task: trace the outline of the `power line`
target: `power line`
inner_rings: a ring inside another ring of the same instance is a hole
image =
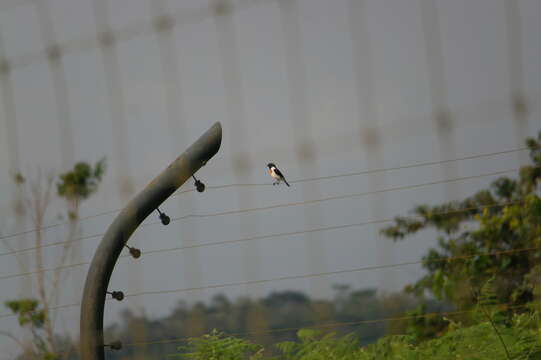
[[[38,246],[26,248],[20,250],[16,250],[3,253],[0,253],[0,257],[2,256],[19,254],[25,252],[35,250],[42,248],[46,248],[51,247],[67,244],[69,243],[81,241],[92,238],[100,237],[104,235],[104,233],[98,233],[100,234],[95,234],[81,237],[73,240],[55,242]]]
[[[52,310],[56,310],[74,307],[78,307],[82,304],[78,303],[69,303],[71,304],[66,304],[55,306],[50,307],[47,309]],[[14,317],[18,316],[15,314],[2,314],[1,316],[0,314],[0,319]]]
[[[468,310],[463,310],[440,312],[432,312],[415,315],[389,317],[363,320],[325,323],[315,324],[303,326],[272,329],[254,331],[226,333],[227,336],[245,337],[253,335],[267,334],[292,331],[304,329],[310,329],[331,328],[369,324],[373,324],[397,321],[402,321],[422,318],[439,316],[443,317],[461,315],[475,312],[477,309],[470,309]],[[159,345],[184,342],[192,337],[178,337],[179,338],[153,340],[128,343],[122,343],[126,347],[133,347],[153,345]],[[533,303],[514,305],[506,303],[488,305],[491,307],[495,307],[507,309],[516,309],[530,306]],[[65,351],[59,354],[66,354],[69,352]]]
[[[27,234],[34,233],[38,231],[42,231],[61,226],[68,225],[70,222],[62,222],[64,223],[59,223],[47,225],[36,229],[31,229],[20,232],[7,235],[3,236],[0,236],[0,240],[5,240]],[[118,212],[122,209],[116,209],[114,210],[110,210],[79,218],[78,221],[84,221],[93,218]]]
[[[314,233],[324,231],[329,231],[354,227],[359,227],[369,225],[380,224],[394,221],[393,217],[383,219],[369,220],[367,221],[340,225],[320,227],[312,229],[289,232],[276,233],[230,240],[226,240],[208,243],[161,249],[146,251],[142,254],[146,255],[165,252],[185,250],[185,249],[196,248],[229,244],[279,237],[299,235],[309,233]],[[505,206],[522,203],[522,201],[515,201],[511,202],[507,202],[502,204],[496,204],[465,208],[457,210],[442,212],[437,212],[432,215],[445,215],[471,211]]]
[[[204,218],[237,214],[281,208],[310,204],[334,200],[345,199],[383,193],[387,192],[403,190],[419,188],[426,186],[473,179],[513,172],[519,170],[519,168],[515,168],[506,170],[464,177],[436,181],[425,183],[403,186],[373,191],[356,193],[310,200],[295,202],[273,205],[262,207],[234,210],[205,214],[190,214],[170,219],[172,221],[178,221],[191,218]],[[0,253],[0,256],[11,255],[41,248],[50,247],[91,238],[102,236],[104,233],[87,236],[72,240],[58,242],[2,253]],[[162,223],[159,220],[152,222],[144,223],[139,227],[143,227]]]
[[[230,336],[247,337],[245,336],[291,331],[303,329],[316,328],[340,327],[367,324],[372,324],[395,321],[401,321],[436,316],[452,316],[475,312],[476,309],[462,310],[443,312],[433,312],[416,315],[380,318],[365,320],[326,323],[303,326],[304,327],[292,327],[245,332],[229,333],[226,335]],[[156,340],[128,343],[123,345],[127,347],[133,347],[160,344],[164,344],[182,342],[190,339],[190,337],[178,337],[180,338]],[[531,305],[531,303],[527,304],[518,305],[502,304],[497,304],[489,305],[492,307],[504,307],[508,309],[521,308]]]
[[[245,332],[227,333],[227,336],[245,337],[253,335],[267,334],[292,331],[304,329],[312,329],[331,328],[351,326],[367,324],[374,324],[423,318],[439,316],[444,317],[461,315],[475,312],[477,309],[471,309],[467,310],[463,310],[440,312],[432,312],[415,315],[389,317],[363,320],[338,322],[324,323],[303,326],[301,327],[292,327],[272,329]],[[128,343],[122,345],[126,347],[133,347],[153,345],[159,345],[184,342],[190,339],[190,337],[179,337],[180,338],[154,340]],[[514,309],[523,308],[531,305],[532,303],[515,305],[505,304],[495,304],[489,306],[507,309]]]
[[[459,256],[443,258],[431,261],[424,261],[422,260],[382,265],[377,265],[340,270],[300,275],[288,276],[239,282],[224,283],[199,287],[185,288],[151,291],[146,291],[130,294],[126,294],[125,297],[135,297],[137,296],[176,293],[212,289],[231,287],[245,285],[253,285],[278,281],[302,279],[350,273],[400,267],[409,265],[413,265],[432,262],[439,262],[461,260],[467,259],[478,256],[494,256],[504,254],[529,251],[541,249],[541,247],[530,247],[532,248],[515,249]]]
[[[52,271],[77,267],[90,264],[90,262],[79,262],[81,263],[76,263],[72,264],[64,265],[52,268],[46,268],[39,270],[37,270],[26,272],[14,274],[2,276],[0,276],[0,280],[3,280],[31,275],[45,272]]]
[[[393,167],[385,168],[372,169],[360,171],[327,176],[316,177],[294,180],[290,181],[291,184],[308,182],[363,175],[420,167],[444,164],[457,161],[461,161],[508,154],[528,150],[527,147],[519,148],[495,152],[471,155],[458,158],[435,161],[415,163]],[[0,240],[4,240],[36,232],[41,230],[45,230],[69,224],[69,222],[50,224],[37,229],[31,229],[16,233],[0,236]],[[238,183],[234,184],[230,184],[211,186],[206,187],[207,190],[215,190],[236,187],[248,187],[271,186],[271,183]],[[84,221],[94,218],[119,212],[123,209],[114,209],[82,217],[77,220]],[[195,189],[186,189],[175,193],[171,196],[179,196],[186,193],[195,192]]]
[[[188,249],[222,245],[238,243],[279,237],[290,236],[327,231],[384,223],[393,221],[393,218],[388,218],[384,219],[379,219],[362,222],[331,226],[321,227],[312,229],[289,232],[276,233],[222,241],[168,248],[145,251],[143,254],[148,255],[167,252],[178,251]],[[72,264],[21,273],[0,276],[0,280],[21,277],[44,272],[60,270],[66,268],[70,268],[82,266],[91,264],[87,261]],[[522,203],[522,201],[513,201],[500,204],[495,204],[464,208],[455,210],[435,213],[432,215],[446,215],[471,211],[500,207]],[[120,258],[130,257],[130,255],[121,255]]]
[[[457,161],[468,160],[505,154],[528,150],[530,149],[523,147],[525,148],[520,148],[503,151],[488,153],[473,155],[457,158],[438,161],[434,161],[410,164],[394,167],[373,169],[334,175],[308,178],[289,181],[291,184],[340,178],[355,176],[372,174],[376,173],[407,169],[426,166],[439,165]],[[229,184],[217,186],[208,186],[207,189],[219,189],[233,187],[265,186],[271,186],[271,183],[241,183],[237,184]],[[173,195],[174,196],[189,192],[195,191],[193,188],[188,190],[180,191]]]
[[[191,214],[171,219],[171,221],[181,220],[191,218],[202,218],[236,214],[280,208],[304,205],[335,200],[366,196],[388,192],[419,188],[432,185],[443,184],[451,182],[467,180],[503,174],[520,170],[517,168],[482,174],[430,182],[396,187],[372,191],[362,192],[328,197],[303,201],[252,208],[226,211],[207,214]]]
[[[340,270],[307,274],[255,280],[249,281],[225,283],[197,287],[173,289],[153,291],[146,291],[124,295],[127,297],[134,297],[148,295],[165,294],[187,292],[210,289],[214,289],[238,286],[247,285],[251,285],[279,281],[301,279],[328,276],[349,273],[385,269],[426,263],[447,262],[459,260],[463,260],[479,256],[495,256],[499,255],[540,250],[541,247],[531,247],[527,248],[513,249],[490,252],[448,257],[430,260],[421,260],[390,264],[369,266]],[[80,303],[55,306],[50,308],[52,310],[80,306]],[[17,316],[13,314],[0,315],[0,319]]]

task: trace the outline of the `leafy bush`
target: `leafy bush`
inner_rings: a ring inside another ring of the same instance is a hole
[[[418,346],[414,345],[414,338],[407,336],[395,336],[383,338],[378,342],[363,349],[360,356],[355,359],[370,360],[382,359],[391,360],[424,360],[459,359],[482,360],[507,359],[506,350],[489,321],[472,326],[453,330],[438,338],[422,343]],[[509,358],[515,360],[533,360],[541,358],[541,339],[539,335],[539,330],[536,325],[537,315],[525,314],[514,317],[512,327],[497,327],[509,354]]]
[[[196,360],[232,360],[245,359],[256,360],[262,358],[262,347],[258,345],[252,344],[245,340],[232,337],[227,337],[214,329],[212,333],[198,338],[190,338],[187,345],[188,352],[179,356],[182,358]]]
[[[414,336],[398,335],[384,337],[376,343],[362,348],[359,340],[354,334],[338,337],[334,334],[326,334],[321,331],[306,328],[297,332],[298,342],[283,342],[276,345],[279,354],[272,359],[279,360],[440,360],[445,359],[492,360],[500,359],[529,360],[541,359],[541,341],[539,325],[540,321],[537,312],[525,314],[516,315],[508,326],[498,326],[497,333],[489,320],[466,328],[453,322],[448,332],[440,337],[417,344],[417,340]],[[189,346],[190,352],[181,356],[188,359],[201,360],[234,360],[247,359],[254,360],[263,358],[263,347],[234,337],[228,337],[215,331],[209,335],[191,339]]]
[[[277,345],[278,349],[282,352],[284,359],[315,360],[330,360],[335,359],[352,360],[357,359],[360,351],[359,342],[357,338],[352,334],[337,338],[334,333],[328,334],[324,334],[320,331],[309,329],[304,329],[297,332],[300,342],[283,342]]]

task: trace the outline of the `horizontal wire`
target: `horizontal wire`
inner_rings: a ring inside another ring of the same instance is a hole
[[[337,322],[318,324],[295,327],[262,330],[256,331],[227,333],[226,335],[229,336],[246,337],[252,335],[268,334],[272,333],[306,329],[333,327],[340,327],[367,324],[373,324],[394,321],[401,321],[436,316],[452,316],[475,312],[477,309],[470,309],[468,310],[462,310],[442,312],[434,312],[408,316],[390,317],[364,320],[341,322]],[[160,344],[177,343],[186,341],[194,337],[180,337],[178,338],[168,339],[147,341],[127,343],[122,345],[128,347],[133,347]],[[527,304],[516,305],[504,304],[493,304],[487,306],[494,307],[504,307],[508,309],[521,308],[531,305],[531,303]]]
[[[501,155],[528,150],[528,148],[519,148],[495,152],[472,155],[458,158],[435,161],[416,163],[394,167],[373,169],[334,175],[309,178],[293,180],[289,183],[299,183],[323,180],[371,174],[406,169],[443,164],[459,161],[470,160],[474,159]],[[0,236],[0,240],[4,240],[35,232],[69,224],[69,222],[50,224],[37,229],[31,229],[16,233]],[[211,186],[206,186],[206,190],[214,190],[235,187],[245,187],[268,186],[273,185],[270,183],[247,183],[243,184],[239,183],[237,184],[230,184]],[[105,215],[119,212],[123,209],[114,209],[79,218],[78,221],[83,221]],[[194,188],[175,192],[172,196],[179,196],[186,193],[195,192]]]
[[[70,222],[63,222],[61,223],[57,223],[48,225],[35,229],[31,229],[3,236],[0,236],[0,240],[4,240],[40,231],[46,230],[57,227],[62,226],[68,225]],[[80,222],[93,218],[118,212],[122,209],[116,209],[114,210],[110,210],[78,218],[77,221]]]
[[[71,303],[69,304],[65,304],[56,306],[52,306],[47,309],[51,310],[57,310],[67,308],[78,307],[82,304],[80,303]],[[10,314],[4,314],[0,315],[0,319],[14,317],[18,317],[16,316],[18,315],[9,313]]]
[[[90,262],[79,262],[81,263],[77,263],[59,266],[52,268],[46,268],[38,270],[31,271],[20,273],[1,276],[0,275],[0,280],[5,280],[13,278],[28,276],[35,274],[43,273],[46,272],[72,268],[90,264]]]
[[[479,256],[495,256],[499,255],[540,250],[541,247],[534,247],[503,250],[491,252],[471,254],[458,256],[446,257],[438,259],[428,260],[421,260],[391,264],[367,266],[363,267],[325,272],[307,274],[255,280],[239,282],[226,283],[196,287],[173,289],[153,291],[146,291],[135,293],[125,295],[125,298],[138,296],[177,293],[222,288],[246,285],[251,285],[278,281],[310,278],[335,275],[339,274],[359,272],[383,269],[394,268],[411,265],[441,262],[448,262],[467,259]],[[57,306],[48,308],[51,310],[80,306],[80,303],[76,303]],[[13,314],[0,315],[0,319],[17,316]],[[112,299],[105,299],[107,301]]]
[[[296,206],[334,200],[365,196],[369,195],[402,190],[418,188],[433,185],[466,180],[491,176],[517,171],[520,168],[515,168],[506,170],[458,178],[441,180],[432,182],[403,186],[366,192],[357,193],[303,201],[273,205],[264,207],[242,209],[206,214],[189,214],[181,217],[171,218],[171,221],[178,221],[190,218],[202,218],[229,215],[236,214],[280,208]],[[1,253],[0,256],[12,255],[28,251],[65,244],[102,236],[105,234],[101,233],[79,238],[72,240],[56,242],[28,248]],[[160,220],[141,224],[139,228],[152,225],[161,224]]]
[[[370,220],[363,222],[331,226],[321,227],[313,229],[294,231],[255,236],[237,239],[227,240],[215,242],[160,249],[150,250],[143,252],[142,255],[149,255],[166,252],[179,251],[187,249],[223,245],[278,237],[299,235],[307,233],[313,233],[323,231],[329,231],[353,227],[356,227],[391,222],[395,219],[387,218],[385,219]],[[0,280],[27,276],[44,272],[60,270],[66,268],[71,268],[80,266],[89,265],[90,261],[65,265],[52,268],[48,268],[21,273],[0,276]],[[464,208],[450,211],[432,213],[434,215],[446,215],[484,209],[507,206],[521,203],[524,201],[513,201],[500,204],[495,204]],[[132,257],[126,254],[119,257],[120,258]]]
[[[103,236],[106,233],[98,233],[100,234],[96,234],[85,236],[71,240],[54,242],[37,246],[22,249],[18,250],[15,250],[3,253],[0,253],[0,257],[2,256],[19,254],[22,253],[29,251],[45,248],[53,247],[86,240],[89,239]],[[141,225],[142,226],[145,224]]]
[[[338,322],[314,324],[310,325],[293,327],[241,332],[227,332],[225,336],[245,337],[253,335],[269,334],[274,333],[285,332],[304,329],[310,329],[333,328],[369,324],[374,324],[395,321],[400,321],[438,316],[444,317],[460,315],[477,311],[477,309],[475,309],[440,312],[431,312],[422,314],[414,315],[391,317],[362,320]],[[164,344],[179,343],[187,341],[194,337],[185,336],[177,338],[145,341],[126,343],[121,343],[125,347],[133,347],[155,345]],[[538,302],[532,302],[527,304],[513,305],[506,303],[483,305],[481,306],[493,308],[496,307],[507,309],[515,309],[522,308],[537,304]],[[64,351],[59,354],[68,354],[68,351]]]
[[[226,333],[227,336],[245,337],[253,335],[269,334],[273,333],[286,332],[304,329],[310,329],[333,328],[369,324],[373,324],[396,321],[402,321],[421,318],[433,317],[437,316],[442,317],[461,315],[468,313],[476,312],[476,309],[470,309],[468,310],[463,310],[440,312],[433,312],[415,315],[380,318],[373,319],[339,322],[325,323],[302,326],[282,328],[243,332],[238,332]],[[177,338],[145,341],[127,343],[123,343],[123,346],[128,347],[133,347],[155,345],[163,344],[180,343],[190,340],[192,337],[185,336]],[[492,308],[496,307],[508,309],[515,309],[527,307],[532,305],[532,303],[515,305],[500,303],[502,304],[483,305]],[[69,352],[61,352],[65,353]]]
[[[263,235],[249,237],[237,239],[214,242],[176,247],[144,251],[142,254],[146,255],[165,252],[176,251],[187,249],[214,246],[265,239],[278,237],[299,235],[307,233],[313,233],[323,231],[329,231],[354,227],[359,227],[369,225],[385,223],[394,221],[394,218],[384,218],[386,219],[367,220],[369,221],[347,224],[322,227],[312,229],[278,233]],[[464,212],[505,206],[522,203],[524,201],[515,201],[499,204],[495,204],[464,208],[459,210],[455,210],[442,212],[436,212],[432,215],[445,215]]]
[[[541,249],[541,247],[533,247],[529,248],[504,250],[486,253],[481,253],[443,258],[431,261],[421,260],[390,264],[369,266],[356,268],[332,271],[299,275],[278,277],[274,278],[226,283],[196,287],[163,290],[151,291],[146,291],[130,294],[126,294],[125,297],[133,297],[147,295],[151,295],[175,293],[197,291],[201,290],[222,288],[246,285],[252,285],[278,281],[310,278],[357,272],[400,267],[410,265],[434,262],[441,262],[467,259],[478,256],[493,256],[511,253],[531,251]]]
[[[290,207],[342,199],[346,199],[355,197],[359,197],[388,192],[412,189],[428,186],[453,182],[473,179],[497,175],[501,175],[506,173],[518,171],[519,167],[511,169],[475,175],[442,180],[435,181],[424,183],[396,187],[372,191],[362,192],[328,197],[317,199],[273,205],[268,206],[226,211],[207,214],[191,214],[174,218],[171,218],[171,221],[176,221],[191,218],[202,218],[238,214],[256,211],[260,211],[279,208]]]
[[[480,158],[501,155],[527,150],[529,149],[524,147],[522,148],[512,149],[503,151],[479,154],[456,158],[437,161],[422,162],[386,168],[379,168],[341,174],[335,175],[323,176],[289,181],[291,184],[340,178],[378,173],[427,166],[439,165],[459,161],[470,160]],[[212,189],[219,189],[231,187],[263,186],[271,186],[271,183],[242,183],[240,184],[230,184],[218,186],[212,186],[206,187]],[[195,189],[182,191],[181,193],[195,191]]]

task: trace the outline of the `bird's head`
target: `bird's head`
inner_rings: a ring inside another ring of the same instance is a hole
[[[272,167],[276,168],[275,164],[273,163],[268,163],[267,165],[269,169],[274,168]]]

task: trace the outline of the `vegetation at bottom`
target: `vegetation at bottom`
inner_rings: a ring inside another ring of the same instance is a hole
[[[312,329],[304,329],[297,332],[297,341],[282,342],[274,346],[276,355],[266,356],[267,349],[261,345],[238,338],[226,336],[216,331],[204,336],[190,339],[187,347],[179,348],[183,353],[169,355],[180,359],[201,360],[238,360],[242,359],[309,360],[427,360],[458,359],[481,360],[487,359],[494,360],[499,359],[530,360],[541,359],[541,338],[539,328],[539,316],[536,312],[514,316],[508,325],[497,325],[497,333],[490,321],[483,321],[471,326],[465,327],[449,320],[450,329],[442,336],[426,341],[418,342],[414,335],[392,335],[381,338],[375,343],[361,348],[359,338],[353,334],[341,336]]]

